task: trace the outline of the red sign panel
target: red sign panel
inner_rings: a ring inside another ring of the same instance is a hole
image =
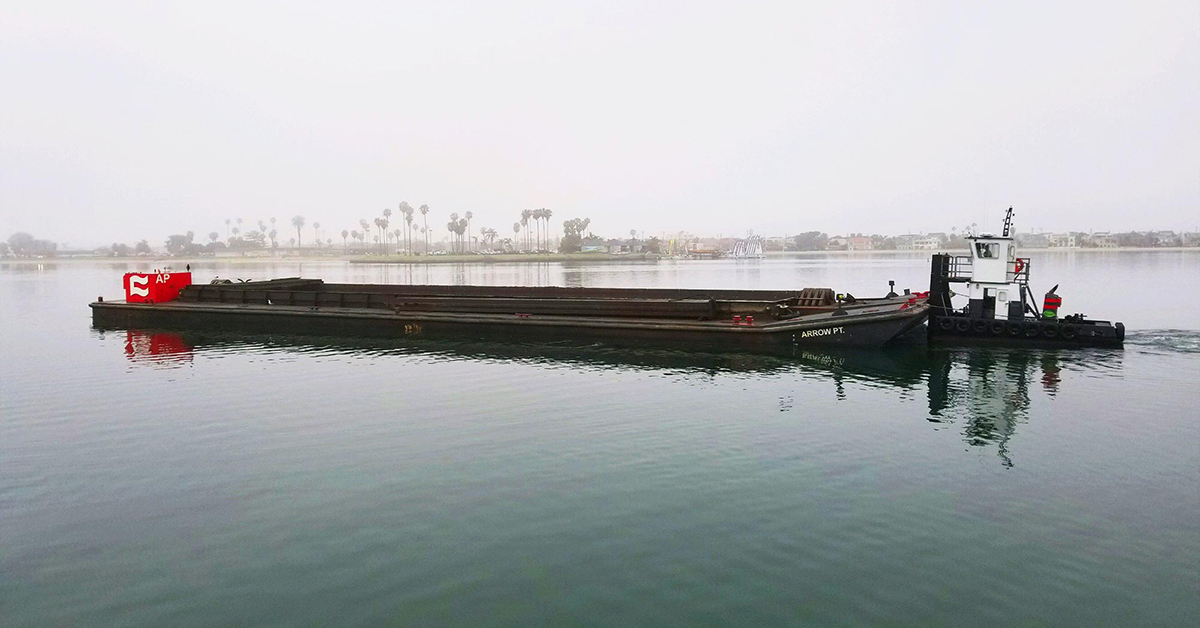
[[[136,303],[161,303],[175,300],[182,289],[191,283],[191,272],[181,273],[125,273],[124,278],[124,285],[127,302]]]

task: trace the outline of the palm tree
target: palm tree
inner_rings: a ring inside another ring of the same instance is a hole
[[[387,242],[387,235],[388,221],[384,218],[375,218],[375,224],[380,235],[376,237],[376,242],[380,243],[381,247],[380,248],[381,253],[383,252]],[[390,213],[390,209],[386,210]]]
[[[296,247],[302,247],[301,229],[306,223],[304,216],[296,215],[291,220],[292,225],[297,229]]]
[[[268,235],[272,243],[272,248],[276,248],[276,243],[277,231],[272,227]]]
[[[542,236],[541,221],[544,209],[535,209],[531,211],[531,216],[535,223],[536,241],[534,249],[536,251],[540,251],[542,246]]]
[[[360,219],[359,222],[360,227],[361,227],[364,238],[364,245],[365,243],[365,238],[371,231],[370,227],[370,223],[365,219]]]
[[[521,223],[519,222],[514,222],[513,226],[514,238],[515,239],[517,238],[519,233],[520,233],[521,227]]]
[[[543,208],[542,210],[543,214],[543,218],[545,221],[546,247],[548,251],[549,248],[550,228],[550,220],[553,214],[552,210]]]
[[[318,248],[320,245],[320,223],[314,221],[313,226],[315,234],[315,241]]]
[[[348,252],[348,244],[347,240],[349,235],[349,231],[344,228],[341,232],[341,236],[343,237],[344,247],[344,253]]]
[[[412,255],[412,248],[413,222],[416,210],[407,201],[401,203],[401,208],[405,217],[405,224],[408,237],[408,241],[406,248],[408,253]]]
[[[230,230],[230,226],[232,221],[228,218],[227,217],[224,221],[224,222],[227,228],[227,238],[228,238]]]
[[[412,253],[412,243],[413,219],[413,214],[411,208],[410,208],[405,217],[406,226],[409,235],[407,249],[407,253],[411,255]]]
[[[465,218],[467,221],[467,239],[466,241],[468,250],[471,250],[471,233],[470,224],[473,214],[470,210],[465,213]]]
[[[424,242],[425,246],[424,249],[426,254],[428,254],[429,246],[427,231],[428,227],[427,215],[429,211],[428,205],[420,205],[419,211],[423,218],[424,226],[421,231],[424,237]]]
[[[289,246],[294,247],[296,246],[297,242],[296,238],[290,238],[289,241]]]
[[[209,233],[208,236],[211,242],[215,243],[219,237],[219,233],[215,231]]]
[[[532,210],[521,210],[521,218],[520,223],[525,229],[525,239],[526,241],[524,249],[529,250],[529,236],[528,223],[532,215]]]
[[[243,219],[239,217],[240,218],[236,218],[236,222],[239,228],[240,228],[243,222]]]
[[[457,227],[459,220],[459,216],[456,212],[451,214],[450,219],[449,227],[452,234],[457,234]],[[457,250],[457,238],[452,238],[452,250]]]

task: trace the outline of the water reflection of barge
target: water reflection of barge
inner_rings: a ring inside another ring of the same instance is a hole
[[[164,331],[122,330],[125,353],[130,362],[156,368],[189,368],[206,354],[219,358],[228,352],[272,352],[393,356],[415,356],[423,359],[527,364],[576,370],[630,370],[714,378],[724,375],[778,377],[784,374],[831,385],[839,399],[850,398],[867,389],[896,391],[896,400],[924,398],[929,412],[924,419],[933,425],[958,425],[963,439],[970,447],[994,448],[1005,467],[1014,465],[1011,442],[1020,426],[1030,420],[1037,390],[1052,397],[1058,394],[1065,371],[1089,371],[1089,376],[1119,376],[1121,352],[1102,349],[1079,351],[1007,349],[990,347],[950,348],[903,345],[884,351],[828,348],[798,351],[786,358],[759,353],[709,352],[650,347],[627,348],[569,342],[541,343],[492,340],[439,340],[424,338],[381,339],[280,334],[251,334],[214,330]],[[780,397],[780,412],[805,408],[801,400]]]
[[[460,336],[464,334],[510,335],[524,339],[602,339],[624,344],[663,341],[680,345],[774,350],[826,345],[874,347],[884,345],[923,323],[929,310],[924,298],[908,294],[861,300],[825,289],[793,291],[660,289],[331,284],[313,278],[200,285],[175,276],[179,289],[167,299],[129,299],[130,277],[126,278],[127,300],[123,302],[99,301],[91,304],[94,324],[101,328],[178,328],[219,327],[238,330],[360,336]],[[138,281],[142,285],[159,283],[159,275],[148,275]]]

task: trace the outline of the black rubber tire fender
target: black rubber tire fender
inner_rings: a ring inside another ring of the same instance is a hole
[[[1070,340],[1075,339],[1078,333],[1076,327],[1073,325],[1063,325],[1060,330],[1060,334],[1063,339]]]
[[[1006,330],[1006,323],[1003,321],[994,321],[990,326],[990,331],[993,336],[999,336],[1004,334]]]
[[[1055,339],[1059,337],[1059,332],[1057,324],[1049,324],[1044,326],[1042,333],[1043,336],[1048,339]]]
[[[971,322],[965,318],[960,318],[955,322],[956,329],[960,332],[967,332],[970,330]]]
[[[977,320],[972,323],[972,331],[974,334],[981,335],[987,332],[989,327],[987,321],[981,320]]]
[[[954,319],[949,317],[939,317],[937,323],[939,328],[944,331],[950,331],[954,329],[955,323]]]
[[[1024,335],[1028,338],[1035,338],[1039,336],[1041,332],[1040,325],[1041,324],[1034,322],[1024,324]]]
[[[1006,329],[1008,334],[1013,337],[1018,337],[1022,335],[1023,331],[1023,323],[1016,321],[1009,321],[1006,325]]]

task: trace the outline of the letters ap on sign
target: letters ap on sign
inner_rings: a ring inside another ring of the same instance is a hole
[[[124,287],[127,302],[136,303],[159,303],[168,302],[176,299],[183,288],[191,284],[191,272],[182,273],[125,273],[124,278]]]

